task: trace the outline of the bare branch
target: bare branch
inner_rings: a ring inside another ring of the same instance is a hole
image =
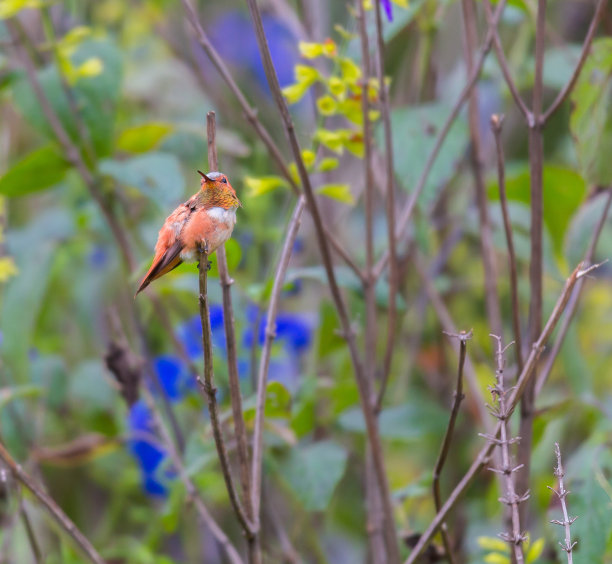
[[[287,230],[281,255],[277,266],[266,319],[265,338],[261,355],[256,388],[257,392],[255,425],[253,433],[252,464],[252,503],[254,519],[257,531],[260,526],[260,511],[262,488],[263,440],[263,427],[265,416],[265,402],[271,349],[275,335],[275,327],[281,292],[286,272],[300,224],[302,215],[306,204],[304,196],[300,196],[295,207]]]
[[[51,496],[48,495],[25,471],[12,457],[4,445],[0,442],[0,457],[10,470],[18,481],[30,491],[47,510],[62,530],[66,532],[89,560],[95,564],[105,564],[105,562],[86,536],[82,533],[74,523],[64,512]]]
[[[387,233],[389,260],[388,291],[387,336],[382,371],[381,382],[376,404],[376,411],[380,412],[389,379],[393,354],[397,340],[397,293],[399,285],[399,276],[395,235],[395,181],[389,89],[385,81],[384,70],[384,43],[382,29],[381,2],[376,2],[376,26],[377,54],[376,69],[380,92],[380,104],[384,136],[384,150],[386,173],[386,193],[385,206],[387,225]]]
[[[518,373],[523,370],[522,341],[520,323],[520,316],[518,296],[518,280],[517,265],[512,230],[505,185],[505,162],[501,134],[504,115],[491,115],[491,126],[495,139],[497,154],[498,186],[506,240],[508,251],[508,257],[510,276],[511,299],[513,331],[516,344],[515,348]]]
[[[569,300],[572,291],[579,280],[599,265],[585,267],[582,262],[573,272],[567,280],[554,308],[540,336],[533,346],[518,380],[517,384],[512,390],[507,403],[507,417],[510,417],[524,393],[525,387],[533,376],[535,366],[547,341],[555,328]],[[427,545],[450,511],[456,504],[462,494],[488,460],[496,441],[489,441],[479,452],[471,466],[450,495],[440,510],[422,535],[404,564],[413,564]],[[502,426],[498,423],[492,437],[498,438]]]
[[[555,361],[559,353],[570,325],[577,309],[578,303],[584,284],[584,280],[580,279],[576,285],[569,302],[553,346],[547,358],[544,366],[538,377],[535,388],[536,397],[541,392],[549,376]],[[612,188],[608,188],[608,192],[601,216],[595,228],[588,248],[582,261],[588,264],[592,261],[598,241],[608,216],[612,201]]]
[[[437,460],[434,466],[433,475],[433,494],[436,510],[440,511],[442,504],[440,490],[440,476],[449,451],[456,421],[463,398],[463,373],[467,350],[467,342],[472,336],[472,330],[468,332],[463,331],[458,334],[453,334],[447,333],[447,335],[459,339],[460,347],[458,371],[453,403],[449,420]],[[440,528],[445,551],[450,564],[455,564],[454,552],[449,539],[446,523],[442,522]]]
[[[559,108],[573,90],[588,56],[597,28],[607,5],[607,0],[599,0],[588,31],[583,44],[581,54],[578,62],[568,82],[559,93],[551,105],[541,117],[541,122],[543,126],[548,120]]]
[[[243,500],[248,520],[254,523],[252,500],[252,494],[247,434],[242,407],[242,397],[238,372],[237,349],[234,322],[234,316],[231,289],[233,282],[229,274],[224,244],[217,251],[217,262],[223,299],[223,315],[227,349],[228,379],[238,457]],[[216,144],[216,121],[214,112],[207,112],[207,134],[209,171],[219,171]],[[251,536],[247,535],[249,550],[249,562],[253,564],[261,563],[261,552],[258,531]]]
[[[213,434],[222,472],[232,507],[248,539],[253,537],[256,530],[246,514],[239,500],[234,484],[220,422],[216,397],[216,388],[214,384],[212,345],[212,336],[207,291],[208,251],[206,243],[199,248],[199,297],[204,363],[203,379],[198,376],[197,380],[200,390],[207,401]]]
[[[255,0],[246,0],[254,25],[259,48],[269,85],[280,114],[288,138],[310,212],[312,216],[318,243],[332,296],[348,346],[359,390],[361,405],[366,425],[367,436],[372,450],[375,469],[381,493],[385,518],[385,533],[389,536],[388,549],[388,558],[391,563],[399,562],[399,550],[388,481],[385,470],[382,446],[375,413],[372,404],[373,397],[371,383],[364,372],[354,335],[352,331],[347,309],[337,282],[325,230],[309,176],[306,170],[292,120],[287,106],[282,94],[262,23],[260,10]]]

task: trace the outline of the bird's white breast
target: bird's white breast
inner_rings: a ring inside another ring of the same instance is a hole
[[[208,214],[212,219],[227,225],[228,225],[232,230],[236,223],[236,208],[226,209],[219,207],[214,207],[208,210]]]

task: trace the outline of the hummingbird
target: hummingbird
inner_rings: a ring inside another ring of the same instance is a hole
[[[236,209],[242,205],[226,176],[220,172],[210,172],[206,174],[198,170],[201,177],[201,189],[188,200],[176,208],[166,219],[159,232],[152,264],[139,286],[136,295],[146,288],[151,282],[169,272],[184,262],[198,261],[200,248],[204,248],[208,256],[229,239],[236,223]]]

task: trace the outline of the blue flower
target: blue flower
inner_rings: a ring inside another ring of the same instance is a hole
[[[192,359],[201,357],[203,352],[202,341],[202,337],[201,320],[199,315],[195,315],[177,328],[177,336],[184,346],[188,356]],[[223,351],[226,351],[226,343],[224,325],[223,309],[221,305],[215,304],[210,305],[210,318],[213,341],[213,345]]]
[[[383,7],[386,13],[388,20],[391,21],[393,20],[393,18],[391,0],[379,0]]]
[[[96,268],[100,269],[106,266],[108,262],[108,254],[106,250],[103,246],[99,245],[95,245],[92,249],[89,255],[89,261],[91,265]]]
[[[178,358],[171,356],[160,356],[155,359],[155,368],[159,381],[164,392],[171,401],[176,401],[182,398],[188,389],[193,389],[193,381],[187,373],[183,364]]]
[[[143,400],[138,400],[130,409],[128,420],[128,426],[131,434],[137,435],[128,441],[128,447],[138,464],[143,478],[143,487],[146,492],[155,496],[165,495],[167,490],[159,476],[159,469],[166,456],[166,452],[153,439],[149,440],[139,434],[155,436],[153,424],[153,417],[147,405]]]
[[[298,313],[292,313],[286,312],[277,315],[276,324],[276,340],[284,345],[287,351],[295,355],[298,355],[306,351],[310,346],[312,338],[312,323],[309,315]],[[253,337],[255,330],[254,326],[257,319],[257,308],[250,308],[247,312],[247,316],[251,322],[251,326],[244,331],[243,338],[243,343],[245,347],[251,347],[253,343]],[[263,344],[265,340],[266,324],[267,322],[265,314],[260,315],[259,325],[257,331],[257,341],[259,345]]]

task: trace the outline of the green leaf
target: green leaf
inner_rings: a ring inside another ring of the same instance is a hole
[[[335,169],[338,167],[339,163],[338,159],[333,157],[326,157],[321,160],[316,169],[321,172],[327,172]]]
[[[305,508],[310,511],[324,511],[328,506],[335,488],[344,474],[348,455],[344,447],[331,441],[322,441],[306,446],[299,445],[291,450],[288,459],[281,464],[279,470],[282,476]]]
[[[51,144],[34,151],[18,162],[0,178],[0,193],[9,196],[19,196],[46,189],[59,183],[64,177],[70,166],[55,145]]]
[[[124,160],[106,159],[101,162],[99,168],[102,173],[112,177],[121,184],[136,188],[163,208],[173,205],[178,200],[183,197],[185,184],[178,159],[174,155],[160,152],[151,152]]]
[[[245,177],[244,181],[246,185],[250,190],[250,195],[253,197],[261,196],[278,188],[287,186],[287,182],[283,178],[276,176],[267,176],[258,178],[250,177]]]
[[[612,162],[609,157],[612,152],[612,114],[610,110],[612,102],[612,38],[602,38],[594,41],[588,58],[571,96],[573,107],[570,119],[570,128],[575,140],[579,163],[587,180],[591,183],[599,185],[608,185],[612,180]]]
[[[122,131],[117,140],[116,145],[118,150],[133,153],[142,153],[150,151],[157,147],[160,142],[174,129],[172,124],[157,122],[152,122],[131,127]]]
[[[81,77],[72,89],[80,115],[85,125],[97,155],[104,156],[109,154],[112,147],[116,109],[120,88],[122,60],[121,55],[114,43],[107,39],[101,40],[87,40],[80,44],[70,59],[76,68],[92,59],[99,59],[102,65],[102,72],[93,76]],[[75,117],[63,89],[57,67],[52,64],[37,72],[39,81],[47,99],[71,138],[77,142],[78,134]],[[25,75],[14,85],[13,92],[15,105],[23,116],[37,129],[51,138],[55,137]]]
[[[544,549],[545,545],[545,538],[541,538],[537,540],[532,544],[528,547],[526,557],[526,564],[532,564],[538,560],[542,553]]]
[[[291,395],[284,385],[277,381],[273,381],[268,383],[266,390],[265,411],[266,416],[273,418],[287,417],[290,415]]]
[[[402,181],[402,186],[409,191],[414,190],[434,146],[439,132],[451,111],[445,104],[433,103],[414,107],[398,108],[392,111],[392,135],[394,151],[395,172]],[[453,123],[429,175],[419,202],[423,204],[431,203],[435,198],[439,188],[453,176],[458,162],[463,159],[468,142],[468,128],[464,118],[460,115]],[[378,127],[376,136],[379,146],[383,146],[383,134],[382,127]]]
[[[584,199],[587,189],[586,185],[582,177],[576,172],[570,169],[558,166],[550,165],[544,167],[543,174],[543,189],[544,223],[551,237],[555,253],[560,255],[568,226],[573,215]],[[523,168],[520,172],[507,178],[506,185],[508,199],[528,204],[530,200],[530,174],[528,168]],[[494,200],[499,200],[498,187],[496,183],[489,187],[489,197]]]
[[[6,404],[13,400],[28,397],[36,397],[42,394],[43,390],[41,387],[30,385],[21,385],[23,386],[8,387],[0,388],[0,411],[6,406]]]
[[[230,238],[224,245],[226,253],[226,257],[228,268],[230,275],[239,266],[242,256],[242,250],[240,244],[236,239]],[[209,276],[218,278],[219,277],[217,252],[215,252],[209,259],[211,266],[209,272]]]
[[[322,186],[318,189],[318,193],[332,199],[349,205],[353,205],[355,201],[348,184],[327,184]]]
[[[448,418],[446,412],[436,404],[424,398],[417,400],[413,397],[412,402],[382,410],[379,420],[380,436],[388,440],[397,440],[409,442],[421,439],[426,436],[442,437]],[[344,411],[339,418],[339,423],[343,429],[354,432],[365,433],[365,424],[362,411],[358,406]]]

